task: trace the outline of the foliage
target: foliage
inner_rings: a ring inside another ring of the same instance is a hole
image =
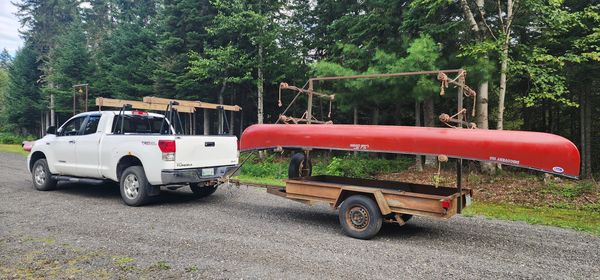
[[[412,159],[402,158],[394,160],[381,159],[379,158],[375,159],[366,157],[357,157],[349,155],[344,157],[334,157],[325,169],[326,174],[329,175],[341,176],[359,178],[372,178],[376,175],[385,173],[398,172],[405,170],[412,164]]]
[[[339,157],[335,156],[331,158],[320,156],[313,157],[311,161],[313,165],[313,175],[326,175],[343,176],[359,178],[373,178],[378,174],[394,172],[399,172],[407,169],[412,163],[412,159],[404,158],[393,159],[393,160],[377,158],[370,158],[366,155],[357,156],[351,155],[344,155]],[[271,154],[262,159],[252,155],[250,160],[244,164],[241,170],[241,177],[246,179],[255,178],[286,179],[288,170],[289,158]]]
[[[31,135],[24,136],[15,134],[13,133],[0,132],[0,144],[17,144],[21,145],[23,141],[29,141],[34,140],[34,137]]]
[[[38,82],[41,74],[39,70],[39,63],[37,59],[35,51],[31,45],[27,44],[18,51],[14,60],[10,66],[8,72],[10,80],[7,90],[3,98],[2,122],[5,130],[25,135],[32,134],[38,127],[39,112],[44,103]]]
[[[8,89],[0,71],[0,129],[29,134],[41,129],[40,117],[48,115],[50,93],[56,97],[59,119],[63,120],[70,115],[72,84],[90,83],[90,100],[97,96],[131,98],[153,95],[214,102],[222,95],[225,103],[236,103],[244,108],[244,127],[257,121],[258,93],[262,91],[265,123],[274,123],[283,108],[276,107],[279,82],[302,86],[308,77],[465,68],[468,72],[467,84],[474,89],[483,82],[489,82],[489,113],[499,113],[500,62],[508,58],[504,127],[512,129],[544,131],[560,134],[579,144],[582,131],[591,130],[582,145],[591,148],[582,150],[594,161],[594,172],[598,172],[600,145],[586,143],[600,136],[599,123],[586,128],[592,117],[599,114],[600,89],[600,5],[594,0],[519,0],[510,33],[506,33],[506,1],[388,0],[343,1],[269,0],[127,0],[53,1],[21,0],[16,3],[25,45],[13,60],[5,50],[0,55],[0,68],[9,71]],[[316,82],[315,90],[336,95],[333,121],[337,123],[357,123],[415,124],[415,101],[427,103],[426,121],[439,114],[455,112],[456,100],[452,94],[437,98],[439,85],[434,76]],[[480,31],[473,31],[460,3],[466,3],[473,11]],[[580,119],[580,99],[588,95],[593,112]],[[326,119],[327,101],[319,100],[314,103],[313,114]],[[288,115],[301,116],[307,108],[291,107]],[[295,95],[282,95],[284,105]],[[298,103],[306,104],[305,96],[300,96]],[[506,56],[503,51],[504,46],[510,50]],[[476,5],[483,2],[480,11]]]
[[[99,96],[120,98],[127,99],[139,99],[145,96],[151,96],[154,92],[152,74],[156,67],[156,45],[157,39],[155,33],[149,28],[134,24],[123,24],[115,29],[112,34],[101,43],[99,48],[98,63],[98,68],[95,79],[95,90]]]

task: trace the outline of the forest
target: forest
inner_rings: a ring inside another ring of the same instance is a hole
[[[90,110],[96,110],[94,98],[103,97],[141,100],[144,95],[240,105],[244,111],[231,116],[232,134],[254,123],[275,123],[296,94],[284,91],[279,98],[279,83],[303,87],[310,77],[406,72],[464,68],[467,72],[466,83],[477,93],[476,100],[465,99],[465,106],[477,113],[466,117],[480,129],[495,129],[541,131],[561,135],[576,143],[581,152],[583,178],[600,175],[600,107],[600,1],[589,0],[227,0],[15,0],[24,44],[14,56],[4,50],[0,55],[0,133],[39,137],[50,124],[59,125],[73,114],[73,95],[81,96],[81,84],[87,84]],[[456,113],[457,90],[450,86],[442,97],[436,74],[406,77],[319,82],[315,83],[315,91],[336,95],[334,101],[315,99],[313,114],[317,119],[339,123],[444,126],[436,116]],[[303,94],[287,114],[299,117],[307,110]],[[198,125],[208,116],[197,114]],[[77,106],[78,113],[85,106]]]

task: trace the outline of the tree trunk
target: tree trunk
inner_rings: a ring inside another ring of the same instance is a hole
[[[435,127],[435,118],[434,103],[434,99],[435,98],[431,97],[426,99],[423,103],[424,127]],[[425,156],[425,165],[430,166],[434,166],[437,164],[437,160],[435,156],[432,156],[428,155],[430,156]]]
[[[358,124],[358,113],[357,106],[354,106],[353,111],[353,124],[356,124],[354,125]]]
[[[374,125],[378,125],[379,123],[380,113],[380,109],[377,107],[376,106],[373,110],[372,123]]]
[[[513,18],[513,0],[507,0],[507,4],[506,19],[502,25],[502,31],[505,37],[503,39],[501,58],[500,85],[498,109],[497,120],[497,129],[502,131],[503,127],[503,118],[505,106],[505,101],[507,82],[507,75],[509,55],[509,44],[511,36],[511,26]],[[498,16],[502,17],[501,12]]]
[[[259,44],[258,55],[258,79],[257,83],[258,97],[258,102],[257,106],[258,116],[257,115],[258,120],[258,124],[262,124],[263,122],[263,109],[264,87],[263,89],[264,84],[264,80],[262,67],[263,59],[263,48],[262,43]]]
[[[208,109],[203,109],[203,134],[206,135],[210,135],[210,118]]]
[[[51,94],[50,97],[50,125],[52,126],[56,126],[55,113],[55,105],[54,94]],[[52,88],[52,85],[49,86]]]
[[[234,130],[235,116],[234,111],[230,111],[229,126],[229,135],[234,135]],[[234,90],[231,100],[231,105],[235,105],[236,94]]]
[[[591,111],[589,90],[589,86],[585,86],[581,91],[580,98],[580,121],[581,157],[581,179],[587,179],[591,178],[591,151],[590,147],[591,143],[591,139],[589,139],[591,135],[590,131],[591,129]]]
[[[499,98],[498,105],[497,122],[496,129],[503,130],[503,120],[505,105],[505,100],[507,81],[508,56],[508,41],[502,47],[501,63],[500,76],[500,83]]]
[[[479,85],[479,91],[477,97],[477,104],[476,108],[477,112],[476,121],[478,129],[489,129],[488,116],[488,108],[489,84],[486,80]]]
[[[224,119],[223,110],[217,110],[218,114],[218,134],[221,135],[223,134],[224,130]],[[222,86],[219,92],[218,98],[218,102],[221,106],[222,105],[224,104],[223,95],[226,88],[226,83],[227,82],[223,81]]]
[[[478,129],[485,129],[485,130],[489,129],[488,110],[489,83],[486,80],[479,85],[478,95],[476,96],[477,100],[477,104],[476,109],[477,110],[476,121]],[[493,174],[495,170],[494,165],[488,162],[481,162],[481,169],[484,173],[489,174]]]
[[[467,0],[460,0],[460,4],[463,11],[465,17],[471,28],[471,30],[475,32],[475,33],[479,33],[480,29],[469,7]]]
[[[421,125],[421,112],[420,103],[419,101],[415,101],[415,126],[420,127]],[[416,170],[420,172],[423,171],[422,156],[420,155],[416,155],[416,159],[415,164]]]

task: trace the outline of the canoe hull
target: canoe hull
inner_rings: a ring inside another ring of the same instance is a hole
[[[241,151],[280,148],[323,149],[410,154],[436,155],[445,155],[449,157],[491,162],[538,170],[559,175],[575,178],[579,176],[580,166],[580,155],[575,145],[567,139],[558,135],[536,132],[516,131],[482,130],[394,126],[360,125],[299,125],[264,124],[249,126],[241,135],[240,146]]]

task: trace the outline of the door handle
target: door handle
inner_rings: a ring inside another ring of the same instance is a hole
[[[214,147],[215,146],[215,142],[205,142],[205,147]]]
[[[71,140],[67,142],[70,144],[74,144],[77,142],[75,140]]]

